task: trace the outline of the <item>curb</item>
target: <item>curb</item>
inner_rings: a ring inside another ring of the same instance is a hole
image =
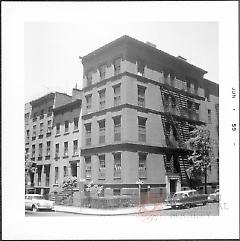
[[[166,210],[172,208],[169,206],[165,206],[159,209],[153,210],[133,210],[126,212],[128,210],[121,210],[125,212],[121,212],[120,209],[117,213],[117,210],[112,210],[112,213],[109,209],[107,213],[102,212],[103,210],[104,209],[100,209],[100,213],[97,209],[91,210],[93,212],[89,212],[89,210],[70,210],[72,209],[67,210],[64,208],[62,209],[58,207],[56,209],[54,206],[54,211],[57,212],[72,213],[85,215],[102,216],[115,216],[124,215],[137,214],[157,211]]]

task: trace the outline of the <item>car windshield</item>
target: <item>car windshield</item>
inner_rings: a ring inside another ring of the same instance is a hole
[[[38,199],[36,200],[43,199],[43,196],[33,196],[32,199]]]
[[[176,193],[172,196],[175,198],[182,198],[186,196],[186,194],[182,193]]]

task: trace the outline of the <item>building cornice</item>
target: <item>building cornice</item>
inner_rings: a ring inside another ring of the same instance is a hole
[[[78,99],[74,101],[58,107],[53,109],[54,114],[64,113],[65,112],[70,111],[77,108],[81,108],[81,106],[82,100],[80,99]]]

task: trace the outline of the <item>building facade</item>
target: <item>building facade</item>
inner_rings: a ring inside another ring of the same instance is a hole
[[[105,195],[133,194],[137,193],[140,181],[142,196],[148,192],[161,196],[165,196],[176,191],[189,187],[189,182],[186,172],[188,165],[187,156],[188,150],[184,147],[184,143],[189,137],[189,132],[196,125],[208,125],[214,139],[218,139],[217,127],[218,85],[204,78],[205,71],[187,62],[185,58],[172,56],[159,50],[153,45],[146,44],[127,36],[124,36],[83,57],[82,62],[84,70],[82,110],[82,140],[81,155],[83,159],[86,180],[104,186]],[[216,170],[212,170],[208,175],[209,187],[218,185],[218,176]]]
[[[31,102],[31,108],[29,124],[26,128],[26,149],[32,159],[36,164],[37,170],[34,176],[34,186],[37,193],[49,193],[59,188],[65,176],[75,176],[86,185],[90,183],[98,184],[104,187],[103,196],[122,195],[138,195],[138,190],[143,196],[151,194],[160,198],[164,199],[173,192],[189,188],[190,182],[186,172],[188,166],[187,155],[189,151],[184,144],[189,138],[189,133],[195,126],[207,125],[214,140],[218,141],[218,122],[219,114],[218,85],[204,78],[206,71],[189,63],[182,56],[174,57],[158,49],[152,43],[144,43],[127,36],[123,36],[83,57],[82,61],[84,72],[82,90],[73,89],[72,96],[59,93],[52,93]],[[218,184],[218,163],[214,163],[208,173],[208,189],[215,188]],[[218,144],[214,152],[218,155]]]

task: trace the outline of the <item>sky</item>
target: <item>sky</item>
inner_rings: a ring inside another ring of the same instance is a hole
[[[24,83],[25,95],[25,103],[30,101],[52,91],[58,91],[70,94],[72,90],[77,84],[77,88],[82,88],[82,73],[83,69],[79,56],[83,56],[104,45],[124,35],[128,35],[143,42],[149,41],[157,45],[157,48],[172,55],[176,56],[180,55],[185,58],[190,63],[204,69],[209,72],[204,77],[218,84],[218,22],[112,22],[96,21],[94,22],[25,22],[24,27],[24,67],[25,79]]]

